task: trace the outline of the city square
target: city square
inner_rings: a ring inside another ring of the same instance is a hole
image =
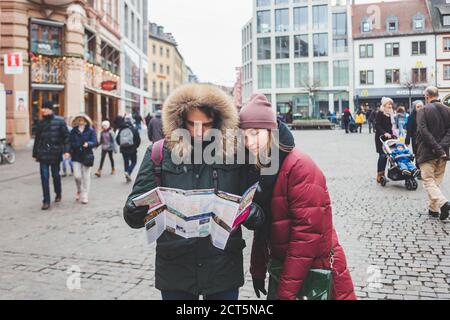
[[[104,178],[93,180],[90,206],[82,206],[74,201],[75,185],[72,177],[63,178],[63,201],[47,212],[40,212],[41,195],[37,163],[32,162],[30,150],[18,151],[18,159],[14,166],[0,166],[2,210],[0,229],[2,236],[0,286],[0,299],[160,299],[160,292],[154,288],[154,263],[155,247],[147,245],[144,230],[131,230],[123,220],[122,209],[130,190],[121,173],[110,177],[106,166]],[[449,299],[450,263],[449,223],[429,218],[427,211],[426,195],[421,185],[416,192],[407,191],[402,182],[392,182],[385,188],[378,186],[375,179],[377,157],[374,149],[374,137],[364,128],[364,134],[346,135],[342,130],[324,131],[295,131],[296,145],[312,157],[325,173],[332,201],[334,223],[346,253],[358,299]],[[240,292],[240,300],[255,299],[248,267],[252,238],[252,232],[244,231],[247,246],[244,251],[246,283]],[[450,177],[446,176],[443,190],[447,195],[450,191]],[[79,290],[72,278],[80,272]],[[145,141],[139,152],[140,160],[148,143]]]

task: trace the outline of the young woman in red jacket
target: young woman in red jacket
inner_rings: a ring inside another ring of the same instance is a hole
[[[267,176],[259,175],[261,191],[254,200],[263,207],[269,219],[266,230],[259,230],[255,235],[251,259],[251,271],[255,292],[259,298],[261,292],[266,294],[265,281],[268,265],[272,258],[282,262],[283,266],[278,287],[272,295],[268,299],[296,300],[310,269],[321,269],[332,270],[332,300],[356,300],[353,283],[348,269],[345,255],[333,226],[331,202],[324,175],[312,159],[295,148],[294,139],[288,128],[283,123],[278,123],[271,105],[264,95],[254,95],[240,113],[241,127],[244,131],[246,147],[250,153],[259,158],[270,149],[270,153],[279,152],[279,166],[276,174]],[[279,129],[279,141],[274,141],[273,130]]]

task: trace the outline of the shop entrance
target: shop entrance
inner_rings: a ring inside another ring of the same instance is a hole
[[[30,131],[34,137],[35,133],[36,127],[37,122],[41,119],[41,109],[43,104],[48,101],[52,102],[54,107],[54,113],[55,115],[64,117],[65,113],[64,106],[64,91],[58,91],[42,90],[32,89],[31,97],[30,120]]]

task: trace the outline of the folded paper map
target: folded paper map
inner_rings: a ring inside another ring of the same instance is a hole
[[[252,201],[258,187],[258,183],[248,189],[243,196],[239,196],[211,189],[201,190],[184,190],[160,187],[152,190],[132,200],[136,206],[148,206],[149,210],[145,222],[148,242],[153,243],[166,231],[170,232],[185,238],[201,238],[210,236],[214,246],[223,250],[226,246],[230,234],[236,229],[245,221],[249,214]]]

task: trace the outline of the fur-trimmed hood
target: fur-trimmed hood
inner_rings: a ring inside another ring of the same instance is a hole
[[[227,130],[238,130],[239,120],[238,112],[230,96],[216,86],[203,84],[189,84],[181,87],[176,90],[169,96],[164,105],[162,111],[162,117],[163,129],[167,146],[169,150],[185,155],[190,153],[192,149],[190,141],[171,141],[171,134],[177,129],[183,128],[183,121],[182,116],[183,112],[189,109],[202,106],[209,106],[218,111],[221,117],[221,129],[224,138],[223,143],[226,146]]]

